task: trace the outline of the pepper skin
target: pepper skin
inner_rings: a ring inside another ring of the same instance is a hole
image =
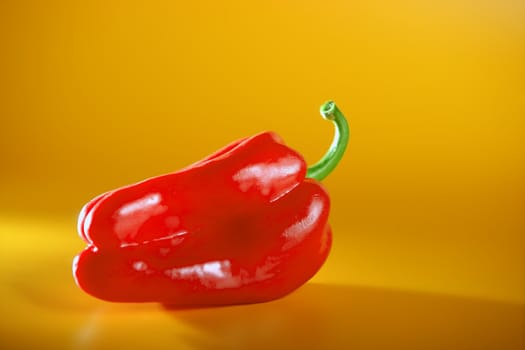
[[[269,301],[288,294],[309,280],[322,266],[330,251],[332,236],[328,221],[330,201],[327,193],[319,182],[312,178],[306,178],[307,168],[304,160],[300,154],[286,146],[276,133],[266,132],[235,142],[206,158],[180,171],[148,179],[98,196],[84,206],[79,217],[78,232],[89,246],[74,259],[73,271],[76,282],[86,292],[103,300],[119,302],[160,302],[180,307],[223,305]]]

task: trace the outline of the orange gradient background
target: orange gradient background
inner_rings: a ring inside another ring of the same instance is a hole
[[[521,349],[525,347],[525,4],[509,0],[484,2],[403,0],[399,1],[155,1],[6,1],[0,3],[0,315],[0,347],[8,349],[48,344],[50,348],[139,348],[200,349],[244,348],[469,349]],[[99,193],[188,165],[233,140],[265,130],[275,130],[311,164],[318,160],[331,142],[333,127],[318,115],[319,104],[333,98],[349,120],[352,134],[348,151],[339,167],[324,182],[332,198],[333,249],[328,261],[310,283],[284,299],[267,304],[196,310],[166,310],[155,304],[111,304],[93,299],[77,289],[71,275],[71,259],[85,244],[76,236],[76,217],[83,204]]]

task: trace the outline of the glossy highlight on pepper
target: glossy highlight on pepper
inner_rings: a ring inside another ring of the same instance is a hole
[[[236,141],[202,160],[179,171],[155,177],[105,193],[88,202],[81,211],[78,222],[78,230],[81,237],[89,246],[73,259],[73,272],[76,282],[85,292],[103,300],[119,302],[160,302],[178,306],[205,306],[250,303],[267,301],[281,297],[293,291],[309,280],[322,266],[330,251],[332,235],[328,221],[330,202],[327,192],[318,181],[328,175],[341,159],[348,142],[348,124],[335,104],[331,101],[321,105],[321,114],[327,119],[333,121],[336,129],[334,140],[325,156],[316,164],[307,169],[306,163],[300,154],[286,146],[281,138],[273,132],[265,132]]]

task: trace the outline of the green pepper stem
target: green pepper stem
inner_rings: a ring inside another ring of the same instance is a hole
[[[328,101],[320,106],[320,113],[324,119],[332,121],[335,127],[335,132],[333,141],[325,155],[315,164],[309,167],[308,166],[306,177],[321,181],[332,172],[340,161],[346,149],[349,139],[350,134],[348,124],[344,116],[333,101]]]

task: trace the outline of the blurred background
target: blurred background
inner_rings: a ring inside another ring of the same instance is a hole
[[[97,333],[86,326],[104,322],[119,335],[123,327],[149,328],[121,316],[137,308],[156,328],[166,330],[165,345],[180,341],[167,335],[170,326],[182,332],[200,330],[193,340],[205,337],[208,317],[203,309],[184,322],[149,306],[113,306],[86,296],[75,287],[70,270],[71,259],[84,245],[76,234],[76,217],[83,204],[99,193],[188,165],[236,139],[266,130],[276,131],[312,165],[323,155],[332,139],[333,127],[319,116],[318,108],[326,99],[334,99],[349,120],[352,136],[346,156],[336,171],[323,181],[332,198],[333,251],[314,281],[292,301],[312,305],[315,298],[346,300],[345,295],[367,299],[353,308],[363,312],[376,305],[376,291],[394,291],[404,297],[378,296],[405,310],[415,310],[408,292],[426,300],[474,300],[492,305],[514,305],[513,316],[498,313],[511,327],[509,347],[525,345],[525,70],[525,3],[511,0],[493,1],[342,1],[145,1],[2,1],[0,6],[0,243],[1,313],[12,316],[0,326],[0,340],[18,345],[28,327],[45,339],[65,341],[74,333],[88,343]],[[327,324],[344,317],[333,304],[320,306]],[[383,331],[369,318],[371,340]],[[261,339],[263,333],[247,328],[248,340]],[[222,310],[215,320],[239,319]],[[256,306],[272,321],[272,307]],[[465,323],[483,322],[467,312]],[[426,317],[418,314],[407,322],[417,324]],[[215,333],[223,340],[228,331],[218,328]],[[391,312],[390,328],[397,323],[395,310]],[[205,319],[197,328],[186,325]],[[335,286],[336,293],[318,286]],[[485,320],[499,320],[489,312]],[[234,323],[232,330],[249,323]],[[106,317],[102,309],[117,313]],[[332,333],[333,340],[345,333]]]

